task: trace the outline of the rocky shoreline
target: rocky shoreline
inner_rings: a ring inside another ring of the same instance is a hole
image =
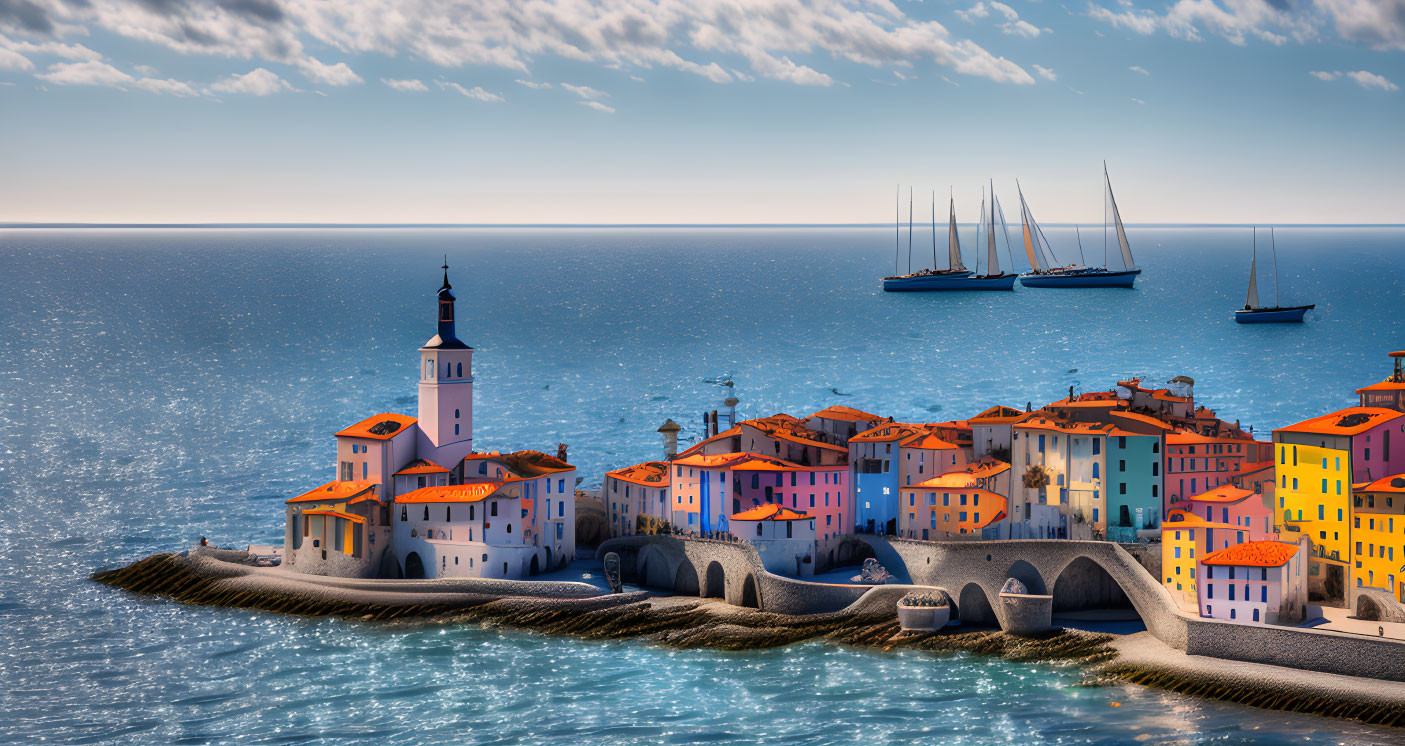
[[[1166,648],[1146,633],[1124,637],[1073,630],[1058,630],[1030,637],[1008,635],[997,630],[947,630],[917,634],[901,632],[890,599],[877,598],[837,612],[807,615],[786,615],[732,606],[716,599],[656,595],[642,592],[564,598],[505,594],[488,590],[463,590],[446,581],[427,581],[414,592],[379,590],[384,585],[332,585],[295,580],[290,574],[262,571],[220,559],[182,554],[157,554],[121,568],[94,572],[92,580],[136,593],[158,596],[193,605],[248,609],[315,617],[332,616],[368,621],[440,624],[479,624],[598,640],[638,638],[673,647],[739,651],[777,647],[812,640],[885,650],[910,649],[938,653],[962,652],[1033,663],[1064,662],[1089,667],[1085,685],[1126,682],[1256,707],[1355,720],[1374,725],[1405,727],[1405,684],[1301,672],[1269,666],[1192,658]]]

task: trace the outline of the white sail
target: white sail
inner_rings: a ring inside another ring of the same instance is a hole
[[[1260,307],[1260,303],[1257,292],[1256,271],[1256,227],[1254,233],[1253,251],[1251,262],[1251,272],[1246,299],[1246,307],[1252,309],[1256,309]]]
[[[1027,204],[1022,194],[1022,190],[1019,191],[1021,206],[1022,231],[1026,255],[1032,270],[1036,272],[1041,272],[1049,269],[1042,264],[1037,246],[1037,234],[1032,226],[1033,220],[1029,212]]]
[[[1001,274],[998,259],[997,245],[994,231],[995,223],[996,203],[992,181],[990,193],[991,201],[991,208],[989,212],[989,221],[987,235],[988,252],[987,257],[987,275],[994,276]]]
[[[959,239],[954,211],[954,195],[951,199],[949,218],[949,265],[952,270],[965,270],[960,250]]]
[[[1116,233],[1121,250],[1125,268],[1132,271],[1137,269],[1131,253],[1130,247],[1120,215],[1115,200],[1105,165],[1105,181]]]

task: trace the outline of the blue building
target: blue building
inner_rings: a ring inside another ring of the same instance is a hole
[[[1164,435],[1137,434],[1119,429],[1108,436],[1107,481],[1108,539],[1116,541],[1135,542],[1137,530],[1159,528],[1163,520],[1164,476],[1162,472],[1164,453]]]
[[[886,423],[855,435],[849,439],[849,460],[854,491],[854,527],[857,532],[888,534],[896,534],[900,512],[899,479],[899,445],[903,440],[925,432],[920,426],[903,423]]]

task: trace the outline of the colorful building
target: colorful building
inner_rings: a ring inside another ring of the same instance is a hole
[[[891,421],[891,419],[845,406],[832,406],[815,412],[803,420],[804,426],[810,431],[822,433],[829,442],[838,445],[847,445],[850,439],[859,433],[869,430],[886,420]]]
[[[1163,482],[1162,463],[1165,437],[1160,433],[1144,434],[1116,427],[1107,434],[1107,459],[1106,497],[1109,528],[1108,539],[1126,542],[1136,540],[1138,531],[1160,528],[1163,516]]]
[[[1012,444],[1014,476],[1009,510],[1023,512],[1023,505],[1057,505],[1067,518],[1067,538],[1087,539],[1104,537],[1107,525],[1105,482],[1107,471],[1107,438],[1115,429],[1111,425],[1063,420],[1047,415],[1039,415],[1013,426]]]
[[[967,420],[972,432],[973,459],[992,458],[1008,462],[1011,456],[1013,425],[1031,416],[1030,413],[1004,406],[994,406]]]
[[[851,482],[855,488],[853,501],[855,512],[853,523],[860,532],[887,534],[896,533],[899,515],[899,467],[901,442],[920,434],[922,430],[917,424],[895,423],[882,424],[849,438],[849,462],[851,466]]]
[[[1353,588],[1372,588],[1384,590],[1395,596],[1397,600],[1405,601],[1405,536],[1405,474],[1398,474],[1354,486],[1352,500],[1352,528],[1353,550],[1352,567],[1355,577]]]
[[[541,571],[544,563],[560,557],[560,551],[542,550],[531,535],[530,508],[524,505],[523,480],[513,478],[439,487],[426,487],[395,498],[394,551],[405,578],[521,578]]]
[[[815,563],[814,559],[817,551],[815,517],[773,504],[756,507],[730,516],[734,535],[753,544],[756,548],[764,567],[772,573],[794,577],[808,577],[814,574]]]
[[[1405,351],[1396,351],[1388,354],[1393,360],[1393,373],[1380,382],[1355,390],[1360,398],[1360,408],[1382,408],[1405,412]]]
[[[611,536],[618,537],[659,530],[664,522],[671,522],[672,512],[670,494],[669,463],[661,461],[650,461],[609,472],[604,476],[601,494],[607,513]]]
[[[1231,478],[1248,463],[1271,460],[1272,443],[1232,437],[1210,436],[1187,430],[1180,430],[1166,436],[1165,487],[1167,505],[1178,499],[1190,497],[1231,482]]]
[[[357,577],[372,577],[380,573],[390,543],[390,523],[388,510],[377,495],[378,485],[370,480],[329,482],[313,490],[286,501],[286,518],[284,562],[306,574]]]
[[[1006,497],[977,486],[977,479],[972,473],[962,471],[938,476],[916,485],[900,487],[902,510],[899,527],[899,535],[909,539],[932,540],[958,535],[981,535],[984,528],[1005,519],[1007,506]]]
[[[1345,605],[1347,588],[1351,587],[1350,455],[1348,450],[1279,442],[1277,446],[1275,472],[1277,476],[1276,495],[1282,530],[1281,537],[1290,540],[1302,537],[1309,539],[1309,592],[1314,600],[1329,605]],[[1275,431],[1275,441],[1281,436]]]
[[[1405,472],[1405,416],[1405,412],[1390,409],[1367,407],[1352,407],[1303,421],[1274,431],[1274,440],[1281,443],[1313,446],[1340,450],[1348,452],[1348,477],[1350,483],[1370,482],[1385,476]]]
[[[1162,527],[1162,572],[1165,586],[1179,605],[1186,609],[1198,609],[1197,558],[1203,558],[1215,551],[1245,542],[1248,534],[1244,528],[1206,520],[1198,516],[1172,509]]]
[[[898,477],[900,486],[909,486],[946,473],[964,469],[967,461],[965,452],[956,444],[940,437],[927,426],[920,431],[901,442],[898,451]]]
[[[1304,620],[1308,602],[1306,582],[1306,545],[1273,541],[1249,541],[1205,554],[1199,561],[1200,575],[1198,605],[1202,617],[1245,623],[1272,624],[1299,624]]]

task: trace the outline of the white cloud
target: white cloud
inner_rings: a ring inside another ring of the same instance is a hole
[[[1035,80],[1018,65],[968,39],[959,38],[938,22],[911,18],[889,0],[749,0],[539,0],[342,0],[336,3],[301,0],[9,0],[41,8],[26,32],[50,36],[61,31],[101,38],[100,31],[192,55],[203,55],[293,66],[319,85],[345,85],[362,81],[344,62],[325,63],[307,53],[310,46],[350,56],[370,54],[419,59],[444,68],[486,65],[527,73],[540,59],[549,58],[629,70],[674,69],[724,84],[740,78],[726,68],[744,59],[748,75],[805,85],[830,85],[836,81],[823,69],[826,59],[888,68],[928,61],[963,74],[1014,84],[1032,84]],[[986,0],[1007,34],[1034,36],[1044,32],[1000,9],[1011,6]]]
[[[576,85],[562,82],[561,85],[562,88],[584,99],[590,100],[608,97],[608,93],[588,86]]]
[[[1320,80],[1329,82],[1338,78],[1343,74],[1339,71],[1310,71],[1309,75],[1314,77]]]
[[[983,1],[964,11],[960,10],[955,11],[956,15],[965,21],[973,23],[977,20],[989,17],[990,11]]]
[[[1338,34],[1343,40],[1364,43],[1377,50],[1405,50],[1405,0],[1314,0],[1314,6],[1331,19]]]
[[[0,33],[0,51],[7,51],[20,56],[51,56],[69,60],[78,60],[91,61],[101,59],[102,55],[95,51],[81,44],[68,44],[56,41],[48,41],[38,42],[14,40]]]
[[[463,86],[457,83],[440,80],[436,82],[439,87],[444,90],[451,90],[471,99],[483,102],[494,103],[499,103],[505,101],[502,96],[489,92],[482,88],[477,86],[471,89],[467,89]]]
[[[526,87],[538,90],[549,89],[553,86],[548,82],[541,82],[518,79],[515,82]]]
[[[396,79],[380,78],[381,82],[387,86],[398,91],[407,92],[427,92],[429,89],[423,82],[417,79]]]
[[[12,50],[0,47],[0,70],[17,71],[25,71],[34,69],[34,64],[27,58],[21,54]]]
[[[594,100],[583,100],[578,102],[580,104],[601,112],[613,114],[617,111],[614,108]]]
[[[304,75],[314,82],[332,86],[343,86],[362,83],[363,79],[343,62],[330,65],[321,62],[315,58],[310,56],[298,62],[298,66]]]
[[[148,77],[137,80],[134,84],[134,87],[153,93],[183,97],[199,97],[199,92],[188,83],[172,79],[160,79]]]
[[[158,69],[148,65],[137,65],[132,69],[139,74],[146,76],[153,76],[158,74]]]
[[[961,19],[970,23],[995,15],[1003,19],[996,25],[1004,34],[1031,38],[1038,37],[1041,33],[1041,29],[1019,18],[1018,12],[1010,6],[997,0],[982,1],[964,11],[958,9],[956,13]]]
[[[631,75],[630,78],[633,82],[643,83],[645,82],[645,78],[635,75]]]
[[[1068,86],[1068,90],[1077,95],[1084,95],[1085,93],[1084,91]]]
[[[41,80],[60,85],[86,85],[110,87],[118,87],[136,81],[132,76],[108,64],[98,61],[86,61],[70,63],[57,63],[50,65],[47,72],[35,75]]]
[[[1054,70],[1042,66],[1034,63],[1033,68],[1037,75],[1051,82],[1057,80],[1057,75]]]
[[[1398,86],[1383,76],[1381,75],[1362,70],[1346,72],[1345,75],[1353,80],[1364,88],[1377,88],[1387,91],[1394,91],[1399,90]]]
[[[1244,45],[1251,37],[1279,46],[1292,40],[1302,43],[1318,40],[1320,30],[1332,26],[1342,40],[1366,44],[1376,50],[1405,50],[1405,0],[1175,0],[1163,13],[1133,8],[1130,3],[1123,2],[1124,10],[1114,11],[1090,1],[1088,15],[1114,27],[1145,35],[1162,31],[1173,37],[1193,41],[1203,40],[1202,32],[1217,35],[1233,44]]]
[[[1135,72],[1145,76],[1149,76],[1150,75],[1149,71],[1142,67],[1134,65],[1134,66],[1127,67],[1129,71]]]
[[[1144,105],[1145,101],[1135,97],[1132,97],[1130,100],[1134,103],[1135,103],[1139,105]]]
[[[264,68],[257,68],[243,75],[235,74],[210,85],[210,89],[217,92],[243,94],[258,96],[265,96],[286,91],[296,91],[291,85],[277,75]]]

